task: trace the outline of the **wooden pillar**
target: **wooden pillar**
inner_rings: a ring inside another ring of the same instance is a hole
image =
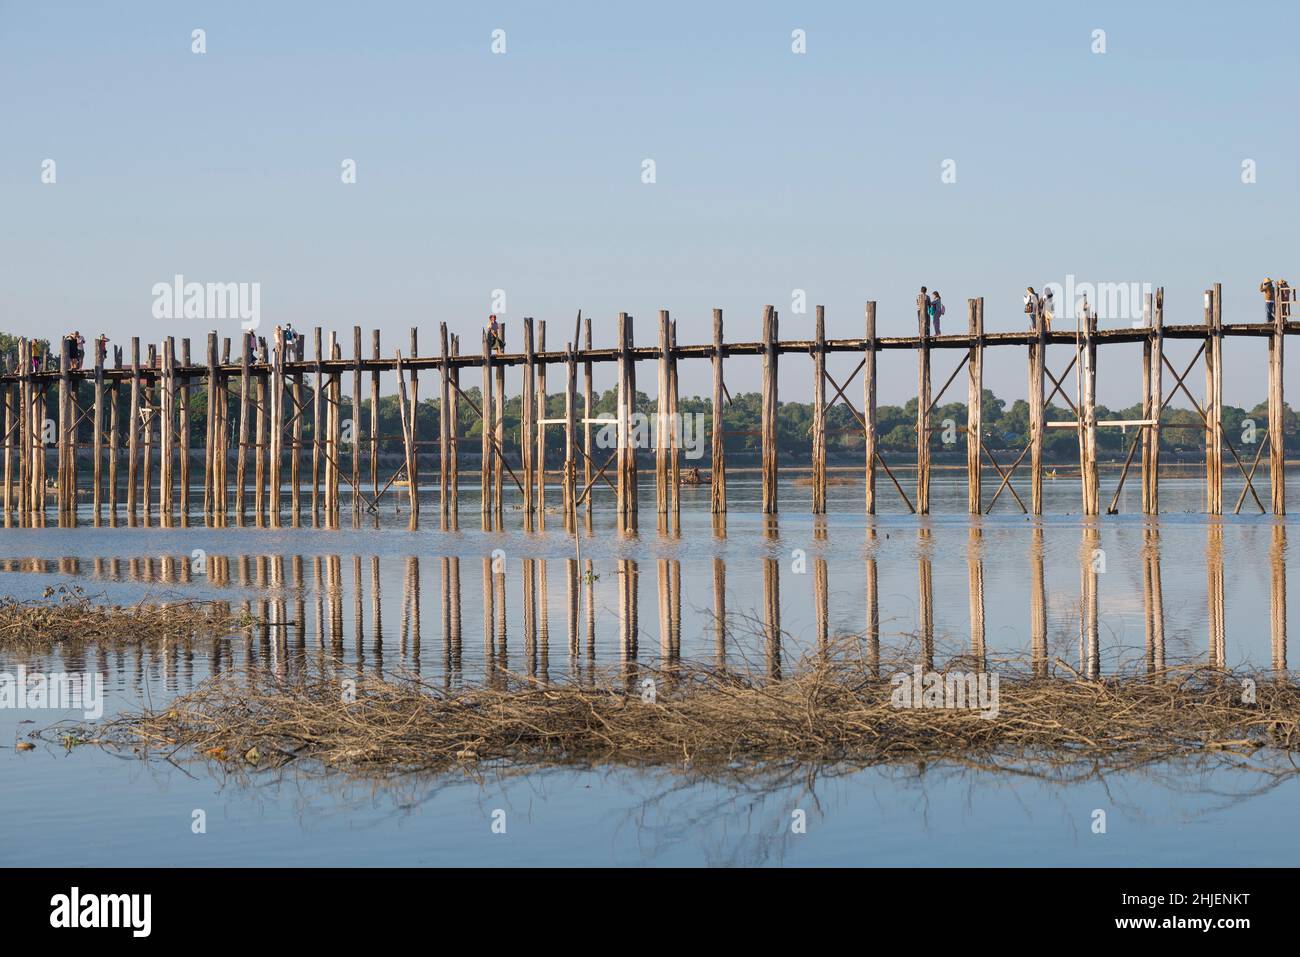
[[[380,492],[379,475],[380,425],[380,372],[377,365],[372,368],[370,398],[370,467],[372,491],[376,509]],[[372,357],[377,364],[381,358],[381,331],[375,328],[372,332]]]
[[[916,506],[918,513],[924,515],[929,513],[930,461],[930,444],[929,427],[932,390],[930,360],[930,332],[926,314],[926,302],[923,296],[918,298],[918,329],[919,345],[918,354],[917,449]]]
[[[494,444],[493,511],[499,523],[503,512],[503,500],[505,469],[504,443],[505,437],[504,415],[506,402],[505,387],[505,366],[500,363],[494,363],[495,386],[494,390],[495,406],[493,428]]]
[[[70,342],[64,337],[61,341],[58,395],[57,483],[59,526],[64,525],[72,506],[69,493],[70,475],[70,433],[72,419],[70,405]]]
[[[249,432],[249,422],[251,407],[251,377],[250,364],[252,360],[250,338],[246,332],[241,338],[243,345],[241,363],[240,416],[238,436],[236,479],[236,500],[235,507],[237,524],[242,524],[246,514],[246,503],[247,451]]]
[[[141,385],[139,364],[140,354],[138,337],[131,337],[131,380],[128,427],[128,469],[127,508],[129,523],[134,526],[137,516],[137,503],[141,399],[140,390]]]
[[[315,385],[313,401],[312,435],[313,439],[312,476],[312,504],[313,526],[320,526],[320,485],[321,477],[320,470],[325,430],[323,419],[324,388],[322,331],[320,327],[314,327],[313,333],[315,352]],[[241,437],[241,448],[244,443]],[[239,470],[242,475],[242,465]]]
[[[523,365],[521,375],[520,410],[520,436],[519,440],[525,515],[531,515],[534,507],[534,497],[535,481],[533,460],[535,439],[535,357],[533,319],[526,316],[523,320]]]
[[[864,390],[864,408],[865,504],[866,515],[874,515],[876,511],[877,446],[876,420],[877,416],[876,340],[876,301],[867,301],[865,309],[865,333],[863,362]]]
[[[1154,296],[1147,293],[1144,297],[1143,314],[1148,332],[1143,344],[1141,398],[1142,419],[1149,421],[1153,418],[1152,393],[1151,394],[1152,374],[1151,364],[1153,351],[1154,319]],[[1144,514],[1151,514],[1150,491],[1150,477],[1152,446],[1152,429],[1148,426],[1140,426],[1142,494],[1142,510]]]
[[[152,478],[153,457],[152,453],[153,437],[157,406],[157,366],[158,362],[157,347],[151,344],[147,348],[146,359],[148,373],[142,380],[141,387],[142,393],[141,406],[142,418],[141,427],[143,431],[142,446],[141,481],[142,524],[146,527],[151,525]]]
[[[671,321],[669,332],[669,354],[668,373],[669,429],[670,450],[669,455],[669,484],[671,492],[671,511],[676,520],[680,515],[680,493],[681,487],[680,464],[680,448],[682,433],[682,426],[679,407],[679,384],[676,353],[676,321]]]
[[[983,312],[983,298],[968,300],[968,325],[971,342],[968,360],[968,404],[966,430],[968,495],[968,510],[970,514],[982,514],[982,363],[984,347]]]
[[[254,522],[257,527],[263,527],[266,511],[266,489],[267,475],[266,466],[268,434],[268,418],[270,389],[267,372],[260,371],[255,374],[256,395],[255,442],[253,446],[254,464]],[[266,356],[259,354],[259,364],[265,365]]]
[[[1163,345],[1164,335],[1163,312],[1163,287],[1156,289],[1154,301],[1150,388],[1153,424],[1148,428],[1150,444],[1150,478],[1147,499],[1151,514],[1159,514],[1159,482],[1161,429],[1160,422],[1163,405]]]
[[[189,499],[191,431],[190,408],[191,388],[189,375],[187,371],[181,378],[178,387],[178,424],[177,437],[179,452],[179,519],[181,527],[189,527]],[[181,338],[181,367],[186,370],[190,369],[191,359],[189,338]]]
[[[576,508],[577,490],[576,486],[578,437],[576,428],[577,382],[576,343],[572,342],[568,345],[566,366],[565,423],[564,489],[563,494],[565,513],[568,520],[576,522]],[[575,616],[571,640],[571,644],[576,652],[576,606],[573,610]],[[578,570],[574,564],[573,571],[575,577]],[[576,578],[573,594],[576,598]]]
[[[439,433],[439,506],[441,518],[445,522],[449,512],[449,456],[451,440],[449,357],[449,338],[447,326],[444,321],[440,326],[440,384]]]
[[[108,503],[111,525],[116,525],[118,501],[118,455],[120,444],[119,419],[119,382],[115,378],[109,387],[108,466]]]
[[[15,427],[17,420],[15,413],[15,387],[7,382],[3,388],[5,438],[4,443],[4,489],[3,493],[4,525],[7,529],[12,526],[13,514],[13,448]],[[97,519],[99,512],[97,505],[96,512]],[[95,476],[98,480],[98,468]],[[96,492],[98,496],[98,481]]]
[[[1082,364],[1081,375],[1082,382],[1080,436],[1082,489],[1083,493],[1083,514],[1091,516],[1099,514],[1099,491],[1096,436],[1096,372],[1097,348],[1095,336],[1096,326],[1096,316],[1092,315],[1084,325],[1084,336],[1080,360]]]
[[[18,361],[19,367],[18,407],[16,411],[18,423],[19,475],[18,500],[19,524],[25,528],[28,523],[30,500],[30,471],[32,459],[31,411],[32,403],[30,341],[24,336],[19,341]]]
[[[778,372],[778,356],[776,343],[778,339],[778,322],[776,310],[770,305],[765,307],[763,323],[763,365],[761,403],[762,459],[762,513],[775,514],[778,510],[778,450],[777,446]]]
[[[451,365],[448,373],[451,386],[450,394],[449,455],[449,486],[450,508],[453,521],[458,521],[459,501],[459,448],[460,392],[459,367],[456,360],[460,357],[459,337],[454,334],[451,338]]]
[[[207,338],[207,365],[208,371],[206,393],[205,430],[204,487],[204,522],[209,528],[215,525],[214,516],[216,499],[215,486],[218,471],[215,461],[217,415],[216,411],[217,399],[217,335],[215,331],[209,331]]]
[[[352,422],[350,450],[351,460],[351,496],[354,525],[359,521],[362,504],[362,498],[360,494],[361,480],[362,416],[362,368],[363,352],[361,327],[357,324],[353,329],[353,343],[354,361],[351,418]]]
[[[617,395],[618,407],[618,456],[618,509],[622,526],[636,526],[638,512],[638,476],[635,438],[631,431],[636,408],[635,362],[633,352],[633,318],[626,313],[620,313],[618,321],[619,344],[618,349],[619,374]]]
[[[174,442],[173,430],[174,372],[174,338],[166,337],[162,343],[161,368],[158,376],[157,405],[159,420],[159,496],[160,524],[164,527],[171,527],[172,521],[174,459],[172,454]]]
[[[1046,428],[1045,396],[1044,385],[1045,380],[1046,332],[1041,306],[1035,308],[1032,331],[1032,339],[1029,349],[1029,433],[1030,457],[1031,513],[1040,516],[1043,510],[1043,453]]]
[[[410,526],[414,529],[417,518],[415,510],[416,488],[409,480],[413,464],[413,450],[411,421],[408,416],[406,394],[406,386],[400,350],[396,354],[395,366],[398,384],[399,418],[402,429],[404,455],[408,478],[408,499],[410,503]]]
[[[583,362],[584,374],[584,409],[583,438],[584,488],[589,488],[593,480],[593,472],[592,457],[594,452],[590,419],[593,415],[593,365],[589,357]],[[590,317],[586,317],[584,323],[583,342],[582,349],[589,356],[592,350],[592,322]],[[590,512],[590,493],[587,501]]]
[[[92,498],[95,526],[99,525],[101,520],[103,499],[102,476],[104,381],[104,361],[103,348],[100,341],[96,339],[93,343],[94,355],[94,386],[92,440],[93,459],[92,474],[93,491]],[[9,510],[9,424],[7,420],[6,425],[5,508],[7,516]],[[6,386],[5,395],[8,420],[8,407],[10,392]]]
[[[812,514],[822,514],[826,513],[826,412],[825,379],[826,348],[824,318],[824,307],[817,304],[815,315],[815,335],[813,351],[814,372],[812,422]]]
[[[494,408],[492,346],[485,331],[481,336],[483,355],[481,405],[480,412],[481,449],[480,472],[481,516],[483,530],[489,530],[493,483],[492,468],[494,459],[493,432],[494,428],[493,417]]]
[[[1270,449],[1270,461],[1271,510],[1274,515],[1286,515],[1285,478],[1285,433],[1284,372],[1285,315],[1290,304],[1275,300],[1273,330],[1269,346],[1269,411],[1268,434]]]
[[[710,484],[711,488],[711,513],[724,515],[727,511],[724,421],[725,417],[723,363],[725,355],[722,309],[713,309],[713,349],[712,366],[713,376],[712,403]]]
[[[536,461],[536,508],[539,518],[544,524],[545,504],[545,437],[546,427],[544,423],[546,416],[546,363],[537,361],[535,368],[536,389],[533,422],[535,427]],[[542,320],[538,323],[537,336],[537,353],[546,352],[546,321]]]
[[[419,500],[418,495],[419,471],[419,449],[420,439],[418,409],[419,402],[418,389],[418,370],[412,365],[410,372],[410,426],[411,458],[408,479],[411,484],[412,527],[418,527]],[[413,327],[410,331],[410,359],[415,360],[418,356],[418,329]]]
[[[668,461],[667,412],[669,337],[669,314],[667,310],[659,310],[659,354],[654,436],[655,446],[656,507],[659,515],[666,515],[668,508]]]
[[[269,497],[270,525],[273,529],[280,527],[281,477],[284,430],[284,406],[285,384],[284,374],[286,345],[281,332],[275,336],[270,377],[270,409],[269,470],[270,492]]]
[[[292,425],[292,441],[290,467],[291,505],[291,523],[294,528],[301,527],[301,457],[304,431],[303,410],[305,395],[303,377],[300,365],[303,359],[304,343],[302,336],[298,334],[294,341],[293,360],[300,366],[292,375],[293,414]]]
[[[1207,323],[1209,328],[1205,353],[1206,393],[1205,403],[1208,426],[1206,440],[1207,472],[1207,513],[1217,515],[1222,514],[1222,452],[1223,444],[1222,421],[1222,344],[1220,286],[1217,282],[1209,293]]]

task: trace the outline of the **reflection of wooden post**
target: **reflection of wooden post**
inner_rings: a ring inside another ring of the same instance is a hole
[[[1086,679],[1097,679],[1100,673],[1099,652],[1098,584],[1099,532],[1094,524],[1084,527],[1081,561],[1081,664],[1080,668]]]
[[[726,495],[725,452],[723,423],[724,419],[724,389],[723,366],[724,353],[723,336],[723,315],[721,309],[713,309],[713,353],[712,364],[713,378],[712,401],[712,436],[710,476],[711,498],[711,510],[713,514],[723,514],[727,511]]]
[[[763,322],[763,357],[761,407],[762,453],[762,513],[775,514],[778,510],[778,458],[777,435],[778,389],[778,356],[776,344],[779,337],[777,312],[771,305],[765,307]]]
[[[1271,508],[1274,515],[1286,514],[1285,493],[1285,413],[1283,380],[1284,363],[1285,323],[1284,315],[1288,306],[1282,302],[1275,302],[1273,332],[1269,342],[1269,407],[1268,438],[1270,446],[1270,463]]]
[[[1163,671],[1165,664],[1165,647],[1162,588],[1160,565],[1159,534],[1155,528],[1149,527],[1144,530],[1143,563],[1144,597],[1148,670],[1155,672]]]
[[[812,514],[824,514],[826,510],[826,419],[825,396],[825,367],[826,349],[823,305],[816,306],[815,337],[813,351],[813,365],[814,391],[812,416]]]
[[[918,528],[918,631],[921,645],[920,654],[920,662],[925,671],[933,670],[934,662],[933,574],[931,551],[931,537],[929,528]]]
[[[864,406],[865,510],[867,515],[874,515],[876,510],[876,477],[877,473],[876,430],[877,397],[876,374],[876,303],[870,300],[866,305],[864,354],[863,358],[864,392]]]
[[[828,570],[827,559],[817,557],[814,561],[814,601],[816,620],[817,642],[819,653],[825,655],[829,648]]]
[[[1030,551],[1030,573],[1031,595],[1030,601],[1031,641],[1031,659],[1035,676],[1042,677],[1047,675],[1046,599],[1044,565],[1044,553],[1043,530],[1039,524],[1032,527]]]
[[[725,560],[719,557],[714,557],[713,563],[714,619],[715,643],[715,661],[719,670],[726,670],[726,644],[727,632],[725,587],[726,565]]]
[[[984,347],[983,324],[983,299],[968,299],[968,323],[971,342],[968,361],[968,396],[966,434],[968,493],[968,512],[978,516],[982,511],[982,362]]]
[[[1223,526],[1216,522],[1207,526],[1207,581],[1210,661],[1214,667],[1224,668],[1226,655],[1225,635],[1223,547]]]
[[[764,563],[764,606],[765,656],[767,673],[770,678],[779,679],[782,671],[781,654],[781,618],[779,580],[779,565],[775,558],[765,558]]]
[[[982,546],[982,530],[977,526],[972,526],[969,530],[967,557],[969,585],[969,600],[972,654],[981,670],[986,666],[986,654],[984,608],[984,580],[981,550]]]
[[[1287,533],[1285,523],[1277,523],[1272,526],[1272,536],[1270,550],[1271,580],[1271,632],[1272,668],[1280,674],[1287,670],[1286,572],[1285,559]],[[1275,304],[1275,309],[1281,310]]]

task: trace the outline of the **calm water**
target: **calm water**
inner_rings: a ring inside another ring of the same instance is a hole
[[[964,477],[936,475],[929,519],[910,517],[882,475],[882,514],[869,523],[861,513],[862,485],[831,486],[831,515],[814,522],[807,487],[782,487],[782,516],[772,524],[757,514],[757,484],[742,474],[731,483],[725,530],[710,520],[707,489],[685,489],[680,529],[657,529],[652,487],[643,488],[640,534],[621,537],[603,500],[576,540],[556,514],[542,531],[524,532],[518,511],[506,511],[506,531],[480,531],[475,489],[464,489],[459,530],[439,531],[435,497],[424,498],[421,530],[412,532],[391,499],[368,527],[321,530],[106,528],[6,530],[0,552],[1,593],[36,598],[50,585],[74,584],[110,602],[217,599],[276,623],[219,639],[119,652],[87,647],[81,660],[0,652],[0,670],[100,670],[107,679],[110,711],[162,703],[220,669],[246,664],[291,670],[303,656],[334,655],[365,669],[451,684],[480,681],[495,666],[558,680],[635,660],[653,665],[678,656],[780,674],[802,654],[837,636],[877,637],[883,647],[920,647],[940,666],[958,656],[1013,654],[1106,673],[1141,669],[1152,661],[1212,660],[1260,669],[1286,669],[1289,524],[1260,515],[1211,519],[1199,514],[1204,488],[1198,478],[1164,480],[1159,521],[1125,513],[1093,522],[1065,513],[1032,522],[1003,494],[995,514],[974,522],[964,515]],[[730,781],[705,780],[679,770],[549,770],[519,775],[416,777],[380,784],[294,770],[236,779],[202,763],[145,762],[92,748],[13,751],[18,736],[75,714],[0,710],[0,862],[11,864],[467,864],[542,863],[801,864],[1289,864],[1300,824],[1294,780],[1176,765],[1067,785],[939,766],[847,771],[836,767]],[[1048,482],[1048,508],[1066,513],[1079,507],[1076,482]],[[1121,513],[1141,507],[1136,485],[1120,497]],[[1107,834],[1090,831],[1094,809],[1108,813]],[[206,812],[207,834],[190,832],[195,809]],[[791,833],[796,809],[807,814],[807,833]],[[505,811],[506,834],[491,833],[497,810]],[[578,574],[589,560],[595,578],[587,588]]]

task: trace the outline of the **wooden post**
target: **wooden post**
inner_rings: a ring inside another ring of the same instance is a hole
[[[251,352],[250,335],[246,332],[242,337],[243,346],[241,364],[240,415],[237,452],[236,497],[235,509],[237,523],[242,525],[246,512],[247,449],[249,432],[249,422],[251,406],[251,379],[250,364],[252,360]]]
[[[190,378],[187,372],[181,379],[178,388],[178,423],[177,438],[179,450],[179,519],[181,527],[189,527],[189,502],[191,427],[189,410],[191,391]],[[181,367],[188,370],[191,364],[190,345],[190,338],[181,338]]]
[[[918,335],[919,339],[918,360],[917,449],[917,466],[916,489],[918,513],[924,515],[929,513],[930,458],[929,427],[932,392],[930,360],[930,330],[926,313],[927,305],[924,296],[918,298]]]
[[[320,523],[320,486],[321,476],[320,471],[325,431],[323,419],[324,387],[323,362],[324,356],[321,327],[317,326],[313,331],[316,362],[313,404],[312,434],[313,438],[312,475],[312,504],[313,526],[318,527]]]
[[[1220,299],[1221,285],[1216,283],[1209,293],[1207,316],[1208,333],[1205,354],[1206,393],[1205,404],[1208,425],[1206,443],[1207,469],[1207,513],[1217,515],[1222,514],[1222,381],[1221,360],[1222,356],[1221,307]]]
[[[669,427],[670,448],[669,469],[669,481],[672,503],[671,510],[675,519],[679,519],[681,479],[680,474],[680,446],[682,435],[682,426],[679,410],[679,384],[676,353],[676,322],[672,320],[669,331],[669,346],[670,352],[668,369]]]
[[[483,530],[490,529],[491,502],[493,494],[493,483],[492,468],[494,456],[493,435],[493,414],[494,408],[492,346],[485,331],[481,336],[483,355],[481,405],[480,412],[481,449],[480,472],[481,516]]]
[[[410,434],[411,452],[410,471],[407,478],[410,483],[412,512],[411,519],[412,528],[418,527],[419,500],[418,496],[419,464],[418,370],[413,365],[410,371]],[[410,358],[414,361],[418,356],[418,329],[413,327],[410,331]]]
[[[451,394],[449,372],[449,339],[447,326],[444,321],[440,326],[440,383],[441,389],[439,415],[439,506],[442,520],[444,524],[449,514],[449,457],[451,438],[450,416]]]
[[[968,512],[977,515],[982,513],[982,364],[984,345],[983,316],[983,297],[968,300],[968,325],[971,342],[968,360],[968,402],[966,432],[968,492]]]
[[[576,343],[570,342],[567,349],[565,407],[565,455],[563,496],[566,517],[572,521],[576,521],[577,432],[576,427],[577,382]],[[576,618],[577,610],[576,603],[573,609],[574,619],[572,642],[576,652]],[[576,600],[576,579],[575,577],[573,595]],[[573,567],[573,575],[577,574],[576,563]]]
[[[4,450],[4,488],[3,495],[4,517],[4,525],[7,529],[12,526],[13,486],[13,452],[14,432],[16,421],[14,402],[14,387],[10,384],[4,384],[4,427],[5,431]],[[96,473],[96,494],[98,497],[98,467]],[[99,511],[97,503],[96,516],[98,520]]]
[[[69,491],[71,466],[69,462],[71,447],[70,434],[72,421],[70,391],[70,342],[66,337],[61,340],[60,363],[60,376],[58,390],[58,426],[57,473],[59,526],[65,525],[71,509],[71,502]]]
[[[19,387],[17,417],[18,423],[19,471],[18,506],[20,527],[27,527],[30,505],[30,476],[33,442],[31,431],[31,419],[32,399],[30,341],[24,336],[19,341]]]
[[[877,443],[876,422],[877,417],[876,338],[876,301],[867,301],[865,309],[865,335],[863,363],[864,387],[864,406],[863,411],[864,427],[865,483],[865,510],[867,515],[874,515],[876,511]]]
[[[711,513],[724,515],[727,511],[724,420],[725,416],[723,365],[725,354],[723,327],[723,313],[721,309],[713,309],[713,348],[712,367],[713,371],[710,480],[711,494]]]
[[[826,513],[826,428],[825,373],[826,349],[824,319],[824,307],[817,304],[815,314],[815,336],[813,350],[814,372],[812,422],[812,514],[822,514]]]
[[[778,367],[776,343],[778,339],[778,322],[776,310],[769,304],[764,310],[763,329],[764,345],[762,379],[761,408],[762,454],[762,513],[775,514],[778,510],[778,458],[777,435],[778,386],[777,381]]]
[[[495,407],[493,431],[496,452],[494,457],[493,510],[499,524],[503,511],[503,499],[505,468],[504,445],[505,436],[504,425],[504,415],[506,399],[505,390],[505,366],[498,362],[494,365],[495,387]]]
[[[1099,514],[1099,491],[1096,438],[1096,372],[1097,348],[1095,336],[1096,328],[1096,315],[1091,315],[1084,326],[1081,378],[1082,382],[1080,437],[1083,502],[1083,514],[1091,516]]]
[[[1045,379],[1046,331],[1041,307],[1036,305],[1033,317],[1033,340],[1029,347],[1029,426],[1031,505],[1032,514],[1041,515],[1043,510],[1043,454],[1045,434],[1045,400],[1044,383]]]
[[[667,411],[669,336],[669,314],[667,310],[659,310],[659,337],[660,353],[658,367],[654,437],[655,445],[656,508],[659,515],[666,515],[668,508],[668,466]]]
[[[538,362],[536,366],[536,389],[534,417],[533,421],[536,429],[536,473],[537,501],[536,508],[540,520],[544,525],[545,505],[545,436],[546,428],[544,421],[547,416],[546,407],[546,363]],[[546,348],[546,321],[542,320],[538,323],[537,342],[537,353],[544,353]]]
[[[402,429],[405,460],[408,477],[408,498],[410,505],[410,526],[414,529],[417,518],[415,508],[417,493],[414,483],[409,481],[414,459],[411,424],[407,414],[406,385],[402,367],[401,350],[397,350],[395,365],[398,383],[399,417]]]
[[[1284,359],[1285,317],[1290,302],[1275,301],[1273,332],[1270,339],[1269,358],[1269,412],[1268,437],[1270,448],[1270,462],[1271,510],[1274,515],[1286,515],[1285,478]],[[1285,628],[1284,618],[1281,626]]]
[[[147,528],[151,525],[152,475],[153,457],[152,452],[153,436],[157,407],[157,367],[158,359],[156,346],[151,345],[147,347],[146,360],[150,375],[142,380],[141,387],[142,392],[141,407],[142,420],[141,427],[143,431],[141,472],[142,486],[141,494],[142,508],[142,523]]]
[[[459,500],[459,447],[460,391],[459,368],[456,361],[460,355],[459,337],[455,334],[451,338],[451,356],[452,362],[449,372],[451,387],[450,397],[449,456],[449,485],[450,507],[453,522],[458,522]]]
[[[138,337],[131,337],[131,380],[128,431],[128,474],[127,505],[128,519],[131,525],[135,524],[137,516],[137,500],[141,401],[140,388],[141,384],[139,366],[140,353]]]
[[[264,522],[266,503],[265,493],[267,476],[265,467],[268,436],[268,410],[270,391],[267,373],[258,371],[255,376],[256,393],[255,442],[253,446],[254,464],[254,522],[257,527],[262,527]],[[258,355],[259,364],[265,364],[265,355]]]
[[[526,316],[523,320],[523,348],[524,362],[522,370],[520,400],[520,450],[525,516],[531,516],[534,505],[534,487],[533,460],[535,437],[534,431],[535,387],[535,360],[533,318]]]
[[[119,384],[117,379],[112,382],[109,391],[108,474],[108,504],[110,515],[110,524],[116,525],[118,502],[118,454],[120,446],[119,417]]]
[[[104,378],[104,358],[102,344],[96,339],[93,343],[94,355],[94,389],[92,439],[93,457],[92,477],[93,487],[92,500],[95,526],[101,523],[103,497],[102,478]],[[6,410],[5,512],[7,516],[9,511],[9,454],[10,448],[9,437],[8,406],[10,399],[10,391],[7,386],[5,390]]]
[[[1154,417],[1151,396],[1152,373],[1151,364],[1153,349],[1154,327],[1154,296],[1146,293],[1143,304],[1143,315],[1148,331],[1147,335],[1143,342],[1141,400],[1142,418],[1149,422]],[[1150,477],[1152,446],[1152,429],[1148,426],[1141,426],[1140,442],[1141,446],[1142,506],[1143,514],[1151,514],[1150,491]]]
[[[362,420],[361,416],[362,400],[362,329],[358,324],[353,330],[354,360],[352,401],[351,416],[352,421],[351,464],[351,496],[354,525],[359,522],[362,499],[360,494],[361,474]]]
[[[593,480],[592,462],[593,448],[591,425],[590,420],[593,414],[593,365],[588,357],[584,362],[584,422],[583,426],[584,478],[584,487],[589,487]],[[583,349],[589,357],[592,350],[592,322],[589,316],[584,321]],[[588,511],[590,512],[590,496],[588,500]]]
[[[293,407],[292,446],[290,468],[292,527],[296,528],[301,526],[301,455],[303,443],[303,408],[305,396],[303,374],[300,370],[293,373]],[[299,364],[303,361],[304,341],[301,335],[296,335],[294,342],[294,350],[293,359]]]
[[[217,344],[217,335],[215,331],[209,331],[207,338],[207,364],[208,370],[206,394],[205,430],[204,515],[205,524],[209,527],[215,527],[215,513],[217,500],[216,487],[219,471],[215,460],[216,448],[216,431],[218,423],[217,406],[218,399]]]
[[[285,390],[284,371],[286,357],[285,353],[286,345],[281,330],[274,337],[270,377],[269,444],[269,470],[270,492],[269,496],[270,528],[280,528],[281,492],[281,474],[283,453],[284,423],[283,415]]]
[[[379,476],[380,424],[380,372],[377,367],[372,369],[371,380],[370,405],[370,465],[372,492],[376,509],[378,508],[380,491]],[[375,328],[372,332],[372,358],[377,361],[381,359],[381,331]]]
[[[630,522],[635,525],[638,506],[636,454],[632,432],[632,418],[635,413],[635,395],[634,362],[631,353],[633,334],[633,318],[622,311],[618,317],[617,446],[618,479],[617,488],[617,502],[621,525],[626,527]]]
[[[1163,312],[1163,287],[1156,290],[1154,303],[1150,390],[1152,411],[1150,418],[1153,423],[1149,428],[1150,451],[1150,478],[1147,500],[1151,514],[1159,514],[1159,480],[1161,431],[1160,422],[1163,405],[1163,345],[1164,335]]]
[[[173,406],[175,393],[174,386],[174,338],[166,337],[162,344],[161,366],[157,402],[160,417],[159,428],[159,476],[160,480],[159,491],[160,524],[164,527],[171,527],[172,521],[174,460],[173,460],[174,432]]]

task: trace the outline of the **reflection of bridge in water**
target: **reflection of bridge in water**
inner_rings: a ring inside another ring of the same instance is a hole
[[[471,651],[471,669],[481,661],[486,678],[508,669],[547,679],[558,650],[565,670],[578,677],[598,664],[598,628],[617,639],[615,658],[599,662],[633,667],[644,655],[647,636],[659,646],[651,656],[666,664],[683,659],[682,560],[503,558],[500,550],[493,557],[401,558],[401,602],[396,633],[384,631],[384,584],[379,556],[225,555],[0,560],[0,571],[39,573],[159,586],[194,584],[265,592],[263,596],[217,602],[254,622],[241,633],[253,658],[260,650],[281,661],[290,650],[316,649],[382,670],[394,637],[401,665],[417,672],[428,663],[421,653],[432,632],[441,639],[442,664],[448,683],[464,678],[467,629],[482,633],[482,657]],[[782,629],[781,559],[761,556],[762,599],[728,610],[728,561],[716,556],[692,565],[711,567],[712,607],[688,609],[688,657],[728,668],[752,651],[763,660],[750,667],[776,679],[782,674],[783,645],[791,636]],[[857,639],[868,669],[879,674],[882,638],[878,558],[881,530],[869,526],[863,563],[861,628],[831,630],[830,566],[827,557],[808,556],[816,649],[827,650],[835,640]],[[1106,570],[1098,526],[1086,523],[1079,531],[1077,607],[1070,617],[1078,627],[1078,674],[1089,679],[1102,674],[1100,577]],[[1167,665],[1160,532],[1150,525],[1143,529],[1139,560],[1146,668],[1157,671]],[[1043,527],[1032,527],[1027,540],[1028,652],[1035,672],[1044,675],[1059,658],[1049,652]],[[1206,663],[1223,668],[1226,662],[1223,525],[1205,526]],[[917,661],[929,670],[936,665],[933,529],[916,528],[917,591],[915,641]],[[985,531],[972,525],[966,543],[969,650],[962,654],[980,668],[987,664],[985,597]],[[1272,668],[1286,670],[1286,526],[1271,525],[1269,596]],[[462,616],[463,595],[479,588],[481,623],[467,623]],[[645,622],[640,609],[649,587],[654,589],[655,617]],[[214,668],[226,654],[220,641],[213,645]],[[815,541],[826,541],[826,526],[813,529]],[[834,558],[837,575],[843,575],[846,559]],[[431,585],[435,606],[431,622],[427,607]],[[775,538],[775,525],[767,525],[766,537]]]

